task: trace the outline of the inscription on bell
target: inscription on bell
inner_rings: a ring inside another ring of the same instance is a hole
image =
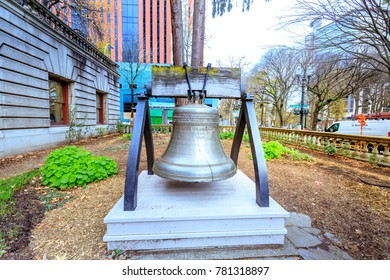
[[[198,140],[203,139],[208,140],[212,138],[212,135],[215,130],[213,127],[196,126],[192,126],[194,127],[191,127],[191,131],[193,131],[194,132],[196,137]]]
[[[173,123],[177,124],[181,124],[183,123],[187,124],[192,123],[197,124],[195,123],[203,124],[207,124],[205,123],[218,125],[219,121],[219,116],[216,114],[203,115],[201,114],[183,114],[177,115],[177,114],[173,116]]]

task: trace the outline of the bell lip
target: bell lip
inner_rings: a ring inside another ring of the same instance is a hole
[[[198,183],[205,182],[214,182],[226,180],[232,177],[237,173],[237,169],[235,168],[231,171],[227,173],[221,174],[219,176],[205,177],[194,177],[180,176],[158,171],[157,173],[153,167],[153,170],[154,174],[160,177],[176,181],[186,182],[195,183],[200,182]]]
[[[224,163],[213,165],[214,170],[219,166],[228,166],[233,167],[227,172],[220,173],[216,176],[212,174],[214,173],[210,171],[209,175],[201,175],[195,176],[196,172],[190,174],[184,175],[179,175],[176,173],[169,172],[165,172],[160,169],[160,165],[164,166],[165,165],[172,165],[172,163],[169,163],[160,158],[158,158],[154,164],[152,169],[155,174],[160,177],[173,180],[187,182],[212,182],[225,180],[230,178],[234,176],[237,172],[237,168],[233,161],[229,161]],[[187,167],[190,169],[195,167],[193,165],[181,164],[175,163],[174,165],[182,167]],[[211,166],[205,165],[200,165],[196,167],[209,167]]]

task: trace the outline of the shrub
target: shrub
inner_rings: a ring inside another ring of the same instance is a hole
[[[299,151],[292,149],[288,149],[287,154],[292,158],[290,159],[296,160],[300,160],[313,161],[313,158],[307,154],[299,152]]]
[[[125,127],[125,125],[121,122],[118,120],[116,126],[116,132],[123,133],[124,133]]]
[[[315,141],[314,137],[309,137],[309,139],[307,141],[307,146],[312,150],[317,150],[318,148],[318,146]]]
[[[89,132],[83,128],[87,127],[86,126],[86,120],[89,114],[85,114],[82,122],[78,122],[76,117],[77,109],[73,107],[70,111],[69,120],[69,128],[65,135],[66,139],[71,143],[77,141],[78,141],[85,136]]]
[[[378,157],[378,153],[371,153],[369,158],[369,162],[370,162],[372,167],[374,168],[378,167],[378,162],[379,164],[380,158]]]
[[[131,140],[132,138],[132,134],[128,133],[127,134],[123,134],[122,137],[123,140]]]
[[[343,141],[340,147],[341,153],[344,156],[349,156],[350,154],[351,145],[350,144],[348,141],[344,141],[344,143]]]
[[[336,147],[334,143],[326,143],[324,147],[324,151],[329,155],[334,155],[336,152]]]
[[[106,128],[102,127],[98,127],[97,129],[96,127],[96,132],[99,137],[106,135],[108,132]]]
[[[219,136],[221,137],[219,138],[224,140],[227,139],[233,139],[234,137],[234,132],[232,131],[228,131],[224,132],[221,132]]]
[[[52,151],[50,154],[41,170],[43,185],[48,185],[55,188],[62,189],[67,189],[76,186],[83,186],[91,182],[102,180],[117,173],[118,171],[117,165],[115,161],[104,156],[96,157],[84,149],[79,148],[75,146],[70,146],[65,148]]]

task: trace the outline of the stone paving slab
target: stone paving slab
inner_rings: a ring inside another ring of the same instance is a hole
[[[304,214],[297,213],[293,212],[290,212],[288,218],[286,218],[285,223],[286,227],[293,226],[293,225],[299,227],[304,228],[311,228],[311,221],[310,217]]]
[[[314,247],[319,245],[323,242],[316,236],[310,233],[299,227],[295,226],[289,226],[291,227],[287,227],[288,233],[286,237],[288,239],[293,243],[296,248],[303,248]]]
[[[319,229],[315,228],[309,228],[306,227],[302,228],[303,230],[313,235],[317,236],[321,234],[321,231]]]
[[[300,249],[299,248],[298,253],[303,259],[308,260],[352,260],[352,258],[345,252],[344,252],[333,246],[331,246],[326,250],[320,248],[310,249],[304,250],[306,249]]]

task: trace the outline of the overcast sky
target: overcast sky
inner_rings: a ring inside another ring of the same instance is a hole
[[[207,6],[208,10],[206,22],[206,30],[207,42],[205,46],[205,65],[209,62],[216,66],[216,61],[220,60],[225,63],[228,63],[229,56],[236,57],[246,56],[247,60],[252,63],[252,67],[258,61],[267,48],[277,45],[289,45],[294,44],[294,40],[303,40],[296,35],[285,31],[277,30],[276,26],[280,20],[280,15],[291,13],[291,7],[293,7],[295,0],[273,0],[269,3],[264,0],[255,0],[249,12],[242,12],[240,7],[236,7],[229,13],[224,14],[222,17],[212,18],[211,13],[211,5]]]

